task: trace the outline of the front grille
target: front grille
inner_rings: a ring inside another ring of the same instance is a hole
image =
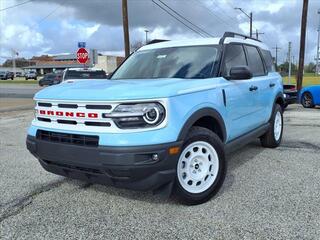
[[[62,120],[58,119],[57,122],[61,124],[68,124],[75,125],[78,123],[76,121],[70,120]]]
[[[86,109],[95,109],[108,110],[112,109],[112,106],[110,105],[86,105]]]
[[[85,135],[75,134],[61,133],[48,131],[42,130],[38,130],[36,135],[37,139],[53,142],[60,143],[77,145],[84,146],[89,146],[94,147],[98,146],[99,141],[99,137],[97,136]]]
[[[45,107],[52,107],[52,104],[50,103],[38,102],[38,106]]]
[[[61,108],[71,108],[75,109],[79,107],[78,106],[77,104],[58,104],[58,107]]]

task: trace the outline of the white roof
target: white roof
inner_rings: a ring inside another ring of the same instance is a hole
[[[138,51],[153,49],[167,48],[174,47],[193,46],[210,45],[214,45],[219,44],[219,42],[221,38],[197,38],[195,39],[177,40],[161,42],[143,46]],[[261,42],[256,41],[251,39],[246,39],[238,38],[228,37],[224,40],[224,44],[227,44],[232,42],[245,43],[257,46],[261,48],[262,49],[269,50],[269,49],[266,45]]]

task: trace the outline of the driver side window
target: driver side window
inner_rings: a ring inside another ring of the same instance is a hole
[[[247,63],[245,54],[243,46],[239,44],[230,44],[226,46],[226,48],[224,60],[224,65],[223,76],[228,77],[230,76],[230,70],[232,67],[239,66],[247,66]]]

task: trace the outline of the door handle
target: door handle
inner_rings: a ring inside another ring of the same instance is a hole
[[[256,86],[251,86],[249,89],[249,91],[254,91],[258,90],[258,87]]]
[[[271,88],[275,86],[275,83],[270,83],[269,86]]]

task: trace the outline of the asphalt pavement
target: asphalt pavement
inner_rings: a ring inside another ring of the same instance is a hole
[[[33,98],[34,94],[38,91],[42,89],[43,88],[37,85],[39,84],[2,84],[4,83],[0,84],[0,98]]]
[[[26,151],[25,142],[27,128],[33,116],[32,110],[25,111],[13,111],[0,115],[0,239],[319,239],[320,229],[320,109],[307,110],[293,104],[285,113],[285,125],[283,143],[276,149],[265,149],[256,141],[234,153],[228,157],[228,173],[222,188],[216,197],[204,204],[196,206],[183,206],[174,198],[164,199],[160,196],[149,193],[137,192],[64,178],[44,171],[34,157]]]

